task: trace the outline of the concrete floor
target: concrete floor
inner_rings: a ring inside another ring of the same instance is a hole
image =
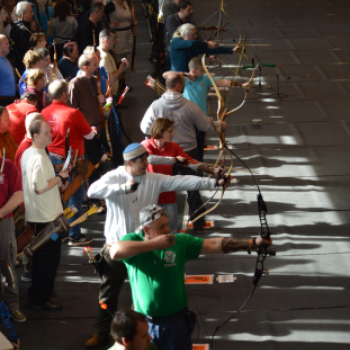
[[[276,87],[278,75],[280,92],[289,96],[281,99],[275,96],[266,96],[277,91],[257,91],[252,87],[247,101],[241,109],[227,118],[226,140],[256,175],[268,209],[267,219],[273,236],[277,257],[267,257],[265,264],[271,274],[263,276],[257,289],[244,311],[220,330],[215,338],[214,347],[222,350],[235,348],[254,349],[348,349],[350,341],[349,268],[350,243],[349,239],[350,151],[350,86],[349,82],[350,58],[350,2],[346,0],[306,0],[302,1],[272,0],[227,1],[226,10],[239,26],[243,39],[250,38],[249,43],[270,45],[247,47],[247,54],[258,63],[276,64],[276,68],[262,68],[262,83]],[[96,314],[99,280],[80,248],[69,248],[64,246],[56,286],[57,298],[64,302],[64,311],[54,313],[32,311],[26,303],[27,284],[21,283],[21,305],[29,320],[24,324],[14,324],[20,337],[23,350],[44,349],[82,349],[87,338],[91,333]],[[234,283],[203,285],[188,285],[189,306],[199,314],[199,339],[195,329],[193,343],[208,344],[215,328],[243,304],[250,292],[256,256],[242,254],[204,257],[187,265],[186,274],[233,274],[238,278]],[[233,235],[238,238],[250,238],[260,233],[256,199],[257,191],[250,174],[236,170],[232,174],[241,181],[227,190],[220,206],[206,218],[214,221],[214,228],[196,234],[205,237]],[[147,108],[157,95],[142,83],[155,67],[148,60],[151,49],[147,27],[140,4],[136,3],[138,11],[137,73],[128,84],[134,89],[124,100],[129,107],[122,115],[125,132],[132,141],[141,141],[143,137],[138,124]],[[95,252],[102,246],[104,217],[96,215],[84,225],[86,232],[94,237],[93,247]],[[202,0],[194,3],[195,17],[199,24],[217,10],[219,1]],[[120,307],[129,307],[131,303],[129,286],[126,282],[120,298]],[[228,106],[238,106],[243,99],[244,91],[236,89]],[[210,70],[218,77],[233,74],[224,66]],[[238,42],[238,31],[229,19],[224,19],[227,28]],[[205,153],[205,161],[213,164],[219,152],[214,150]],[[237,65],[238,56],[221,56],[228,65]],[[218,145],[218,140],[213,133],[207,136],[207,144]],[[243,69],[241,81],[247,81],[253,72]],[[213,117],[216,109],[216,99],[210,98],[210,110]],[[252,127],[251,119],[262,119],[260,127]],[[217,15],[214,15],[205,25],[217,25]],[[226,33],[223,39],[232,43],[232,37]],[[203,192],[203,198],[209,198],[211,192]],[[258,85],[258,70],[253,83]],[[251,65],[247,60],[243,60],[242,65]],[[236,160],[233,165],[239,169],[240,165]],[[185,202],[182,194],[178,202]]]

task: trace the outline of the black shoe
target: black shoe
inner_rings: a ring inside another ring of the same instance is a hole
[[[55,311],[59,311],[63,309],[63,305],[51,299],[51,300],[39,305],[40,304],[36,304],[32,303],[32,305],[31,305],[34,310],[38,310]]]
[[[69,241],[68,242],[68,246],[81,246],[90,244],[93,240],[94,239],[89,238],[85,235],[84,234],[80,234],[78,238],[76,238],[70,237]]]

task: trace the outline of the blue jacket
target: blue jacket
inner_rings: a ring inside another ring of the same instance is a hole
[[[185,72],[189,72],[189,68],[188,66],[189,62],[192,58],[196,57],[201,54],[206,54],[210,55],[215,54],[232,54],[232,48],[221,47],[214,49],[209,49],[207,43],[202,41],[194,40],[185,40],[181,38],[173,38],[171,42],[170,48],[171,70],[176,71]]]

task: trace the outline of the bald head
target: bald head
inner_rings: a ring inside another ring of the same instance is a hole
[[[40,120],[45,121],[44,117],[39,113],[32,113],[28,114],[25,120],[25,125],[27,133],[27,137],[31,139],[32,138],[30,133],[29,131],[31,124],[37,120]]]
[[[176,92],[183,93],[184,89],[184,78],[182,74],[177,73],[173,72],[175,73],[171,73],[167,76],[166,81],[167,92]]]
[[[4,57],[8,55],[10,51],[10,44],[8,39],[6,35],[0,34],[0,57]]]

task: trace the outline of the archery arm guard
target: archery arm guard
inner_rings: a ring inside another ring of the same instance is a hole
[[[224,254],[237,252],[238,251],[247,251],[249,255],[250,254],[252,249],[255,249],[255,237],[254,239],[246,240],[240,240],[230,237],[228,238],[224,238],[222,241],[222,250]]]

